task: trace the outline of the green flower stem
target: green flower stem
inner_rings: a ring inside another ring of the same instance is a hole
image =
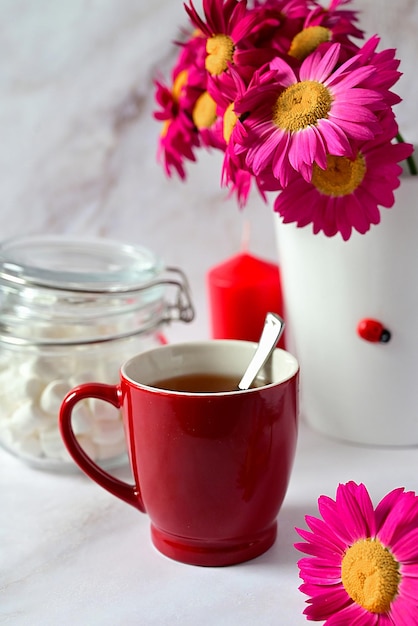
[[[411,175],[418,175],[418,172],[416,163],[413,154],[411,156],[407,157],[406,161]],[[400,133],[399,132],[396,136],[397,141],[400,143],[404,143],[404,139]]]

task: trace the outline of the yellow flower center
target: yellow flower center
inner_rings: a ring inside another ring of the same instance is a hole
[[[368,611],[375,614],[384,613],[388,611],[394,598],[397,594],[400,580],[399,565],[389,550],[382,545],[378,539],[365,539],[358,541],[346,551],[342,561],[342,582],[345,589],[352,600]]]
[[[313,26],[306,28],[297,34],[292,41],[288,54],[293,57],[301,61],[302,61],[317,48],[320,44],[331,40],[331,32],[329,29],[322,26]]]
[[[332,97],[328,89],[322,84],[316,81],[307,80],[294,84],[283,90],[277,99],[273,109],[273,122],[280,128],[289,132],[295,132],[303,129],[311,125],[315,125],[319,119],[326,118],[331,108],[332,101]]]
[[[229,143],[230,138],[237,121],[237,117],[234,111],[234,103],[231,103],[227,108],[224,114],[223,121],[223,136],[226,143]]]
[[[212,75],[219,75],[228,68],[228,62],[232,62],[235,48],[232,39],[227,35],[221,33],[207,39],[206,48],[207,56],[205,62],[205,66],[208,72]]]
[[[311,183],[322,193],[329,196],[339,197],[350,194],[357,189],[363,180],[366,172],[366,164],[363,155],[359,152],[354,160],[346,157],[329,155],[327,157],[327,168],[324,170],[314,164]]]
[[[192,114],[192,118],[195,125],[198,129],[207,128],[212,126],[216,119],[216,104],[215,102],[208,92],[203,92],[196,101]]]
[[[163,124],[162,129],[160,133],[160,137],[163,138],[165,138],[168,132],[169,127],[171,123],[171,120],[165,120]]]
[[[182,70],[176,77],[173,84],[172,89],[172,95],[176,102],[179,100],[183,87],[187,84],[188,74],[187,70]]]

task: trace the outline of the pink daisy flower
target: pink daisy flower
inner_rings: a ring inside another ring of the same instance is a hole
[[[345,5],[350,4],[352,0],[332,0],[327,8],[316,6],[309,16],[305,26],[312,26],[316,24],[321,24],[331,29],[334,35],[349,35],[359,39],[364,38],[364,32],[357,27],[358,17],[358,11],[341,8]]]
[[[156,92],[155,97],[160,109],[154,112],[154,118],[164,123],[159,139],[158,152],[158,159],[164,163],[165,171],[169,177],[174,169],[183,180],[186,176],[184,165],[185,160],[195,161],[194,148],[202,146],[225,149],[221,130],[222,120],[218,119],[216,112],[216,104],[206,89],[208,76],[204,67],[205,51],[205,38],[197,34],[184,43],[179,44],[182,50],[172,74],[173,83],[171,89],[160,81],[156,81]]]
[[[333,0],[327,9],[317,5],[308,15],[301,29],[294,37],[291,43],[288,51],[289,55],[301,61],[318,48],[320,44],[337,42],[342,44],[342,52],[341,59],[346,60],[351,56],[357,52],[358,48],[350,39],[350,37],[363,38],[363,32],[356,27],[355,23],[357,20],[357,12],[339,8],[341,5],[346,4],[347,0]]]
[[[248,170],[242,157],[235,152],[235,145],[242,142],[242,137],[246,131],[236,114],[234,108],[235,100],[244,94],[247,88],[247,84],[235,67],[230,67],[228,73],[222,77],[210,77],[208,81],[208,91],[217,104],[218,119],[223,123],[221,129],[225,154],[222,169],[221,184],[229,189],[229,197],[235,196],[238,202],[239,207],[244,208],[254,182],[263,200],[267,201],[265,191],[277,191],[280,187],[276,179],[272,180],[269,189],[264,179],[258,179]]]
[[[276,198],[274,208],[282,217],[285,223],[295,222],[300,228],[311,223],[315,234],[321,231],[328,236],[332,236],[339,232],[344,240],[349,240],[353,229],[361,233],[367,232],[372,224],[378,224],[380,220],[379,205],[388,208],[393,206],[395,200],[393,191],[399,186],[399,177],[403,169],[397,164],[412,155],[413,145],[404,143],[391,143],[397,131],[397,126],[392,115],[385,120],[386,130],[374,140],[358,144],[357,151],[353,158],[331,155],[327,155],[327,168],[321,169],[314,164],[312,180],[309,182],[295,172],[286,188]]]
[[[159,138],[157,156],[159,161],[163,163],[166,175],[170,177],[175,170],[181,179],[185,179],[186,175],[184,165],[185,160],[196,161],[193,150],[200,145],[195,127],[190,118],[179,105],[177,91],[183,88],[179,85],[186,79],[186,74],[179,74],[171,89],[160,82],[156,80],[156,91],[155,98],[161,109],[153,114],[155,118],[164,122]]]
[[[254,0],[253,4],[255,9],[273,9],[279,11],[287,18],[295,19],[296,18],[305,18],[308,13],[316,6],[316,0]]]
[[[311,597],[307,601],[310,606],[304,610],[308,620],[319,621],[325,620],[325,626],[414,626],[417,622],[418,600],[418,498],[414,492],[405,492],[403,488],[396,489],[387,494],[375,508],[364,485],[351,482],[338,486],[335,501],[324,495],[319,497],[318,506],[322,519],[306,516],[305,520],[310,530],[296,529],[305,542],[295,543],[297,549],[309,555],[299,561],[300,575],[304,582],[300,587],[301,591]]]
[[[351,142],[372,139],[382,130],[375,110],[386,105],[381,92],[367,87],[367,80],[377,70],[375,65],[356,66],[357,56],[339,66],[340,44],[331,44],[323,54],[319,48],[305,59],[298,70],[293,70],[287,62],[280,58],[274,59],[269,65],[269,69],[256,72],[254,79],[245,95],[235,105],[235,110],[238,115],[246,114],[245,124],[248,131],[248,139],[240,149],[246,150],[246,162],[256,175],[269,167],[282,186],[288,183],[292,169],[299,171],[306,180],[310,180],[314,163],[325,170],[327,163],[327,153],[342,156],[353,156]]]
[[[198,28],[206,39],[206,52],[205,67],[210,75],[218,76],[226,72],[230,64],[241,65],[250,75],[255,68],[268,61],[273,57],[272,51],[254,47],[251,43],[250,36],[254,30],[259,28],[259,17],[256,11],[248,11],[247,6],[247,0],[203,0],[203,10],[205,19],[201,18],[190,0],[190,6],[185,5],[185,9],[193,25]]]
[[[304,0],[267,0],[264,2],[256,2],[253,10],[257,15],[257,24],[253,27],[250,38],[253,45],[258,48],[269,48],[274,50],[278,54],[283,56],[287,55],[293,39],[303,28],[304,23],[311,12],[314,5],[312,2]]]
[[[208,81],[208,91],[213,98],[217,105],[217,114],[222,123],[221,129],[225,152],[220,183],[230,189],[230,196],[235,195],[241,209],[246,203],[252,184],[253,176],[245,167],[245,163],[235,153],[233,149],[234,144],[233,135],[243,129],[234,111],[234,103],[236,98],[244,93],[246,89],[246,83],[235,68],[231,67],[229,72],[221,80],[219,76],[210,77]]]

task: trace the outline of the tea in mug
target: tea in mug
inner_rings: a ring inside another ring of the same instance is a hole
[[[237,391],[238,387],[239,379],[235,376],[229,374],[197,373],[182,374],[154,382],[151,386],[156,388],[182,392],[204,393],[211,392],[220,392]],[[260,387],[270,383],[264,379],[258,378],[252,383],[251,387]]]

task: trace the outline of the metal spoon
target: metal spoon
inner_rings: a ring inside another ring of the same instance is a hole
[[[269,312],[266,316],[263,330],[256,350],[238,386],[239,390],[245,390],[249,388],[272,353],[275,348],[284,329],[285,324],[283,319],[279,315]]]

